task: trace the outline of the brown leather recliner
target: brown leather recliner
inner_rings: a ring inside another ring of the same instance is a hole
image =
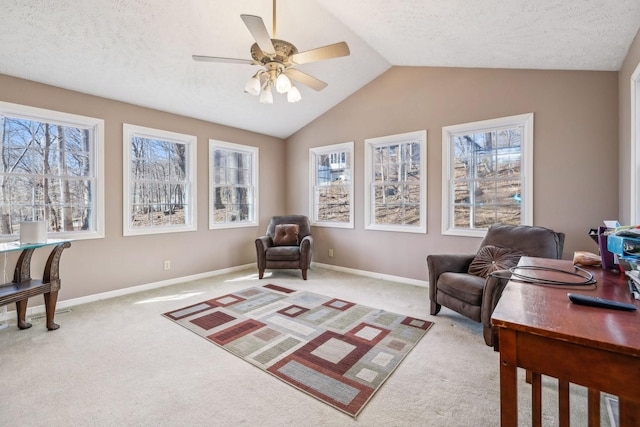
[[[491,316],[509,279],[495,277],[491,275],[484,277],[469,273],[469,267],[480,252],[486,253],[488,249],[507,248],[508,251],[501,250],[503,255],[507,254],[514,265],[522,254],[526,256],[560,259],[562,256],[565,234],[547,228],[534,226],[493,225],[489,228],[477,254],[436,254],[427,256],[429,280],[430,312],[434,315],[438,314],[443,305],[483,325],[484,338],[487,345],[497,347],[497,340],[491,327]],[[508,276],[508,270],[499,272],[501,277]],[[500,263],[498,259],[493,261],[489,259],[490,263]],[[489,269],[496,266],[488,265]],[[476,260],[474,267],[479,264]]]
[[[259,278],[263,278],[265,269],[301,269],[303,279],[307,281],[307,271],[311,264],[313,241],[308,217],[302,215],[272,216],[265,235],[260,237],[255,240]],[[297,233],[297,238],[293,237],[293,233]],[[297,227],[290,227],[290,225],[297,225]]]

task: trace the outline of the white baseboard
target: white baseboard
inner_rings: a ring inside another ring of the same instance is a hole
[[[60,310],[67,309],[73,306],[126,295],[167,286],[175,284],[207,278],[230,273],[244,269],[256,264],[247,264],[229,268],[170,279],[111,291],[66,300],[58,301],[56,305],[56,310]],[[46,312],[44,304],[27,308],[27,317]],[[15,309],[12,311],[8,311],[5,320],[0,314],[0,322],[13,318],[15,321]]]
[[[209,272],[186,276],[110,291],[67,300],[57,301],[56,310],[63,310],[78,305],[131,294],[185,282],[207,278],[230,273],[248,268],[256,265],[252,263]],[[314,262],[311,266],[316,266],[332,270],[378,279],[391,281],[424,287],[428,287],[428,281],[424,281],[397,276],[389,275],[344,267]],[[27,308],[27,316],[33,316],[38,314],[45,313],[45,305],[39,305]],[[10,319],[15,319],[15,309],[12,311],[8,311],[4,320],[0,314],[0,322]]]
[[[404,277],[396,276],[373,272],[355,269],[333,265],[321,263],[317,263],[313,262],[311,266],[316,265],[324,268],[347,273],[378,279],[386,280],[401,283],[424,287],[428,287],[428,281],[417,280]]]

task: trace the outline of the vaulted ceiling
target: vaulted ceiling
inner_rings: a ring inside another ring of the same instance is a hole
[[[249,59],[253,39],[240,17],[241,13],[263,17],[268,30],[272,31],[272,0],[34,0],[28,1],[0,0],[0,73],[282,138],[288,137],[393,66],[427,66],[618,71],[640,26],[640,0],[278,0],[276,10],[277,38],[289,41],[302,51],[346,40],[350,48],[350,56],[301,65],[300,70],[329,84],[320,93],[298,84],[303,99],[299,103],[287,104],[286,96],[276,94],[274,104],[260,104],[255,96],[243,92],[245,83],[259,68],[250,65],[194,62],[192,54]]]

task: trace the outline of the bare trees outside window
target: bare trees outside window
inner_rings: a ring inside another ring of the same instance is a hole
[[[418,131],[409,133],[365,140],[366,150],[365,166],[368,191],[367,210],[367,228],[371,229],[426,233],[426,131]]]
[[[49,235],[54,234],[56,238],[79,238],[102,237],[102,213],[99,209],[99,202],[102,198],[102,184],[98,179],[102,159],[97,157],[102,151],[103,130],[103,120],[67,114],[8,103],[0,103],[0,154],[2,162],[0,173],[0,234],[5,238],[18,235],[20,222],[39,220],[46,222]]]
[[[530,157],[527,152],[532,144],[532,135],[533,115],[523,115],[442,128],[443,134],[445,175],[442,182],[447,183],[446,194],[447,208],[445,230],[452,234],[475,230],[486,231],[492,224],[509,224],[513,225],[528,224],[527,209],[531,208],[531,191],[527,184],[531,182]]]
[[[158,233],[195,230],[195,148],[196,138],[192,136],[163,131],[125,124],[124,128],[125,142],[125,198],[125,235]]]
[[[258,167],[258,148],[220,141],[210,140],[209,145],[210,178],[209,225],[210,229],[252,226],[257,225],[257,189]]]
[[[312,224],[318,226],[353,228],[353,182],[352,178],[353,164],[353,142],[338,144],[310,149],[310,167],[312,183],[310,194],[310,208]]]

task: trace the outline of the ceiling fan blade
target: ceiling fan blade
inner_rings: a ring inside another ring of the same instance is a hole
[[[207,56],[197,55],[192,55],[193,60],[203,62],[233,63],[244,64],[250,65],[254,64],[254,61],[245,59],[230,58],[218,57]]]
[[[346,56],[350,54],[349,48],[346,42],[337,43],[302,52],[292,55],[290,59],[294,64],[303,64],[323,60]]]
[[[241,17],[243,21],[255,40],[259,48],[267,55],[274,55],[275,51],[266,27],[262,19],[258,16],[242,14]]]
[[[328,86],[328,84],[318,79],[300,71],[296,69],[292,68],[288,68],[285,72],[286,75],[292,79],[297,81],[317,91],[321,90]]]

